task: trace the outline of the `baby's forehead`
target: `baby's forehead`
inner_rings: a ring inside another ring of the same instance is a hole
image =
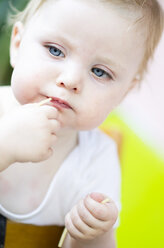
[[[77,21],[80,16],[80,19],[83,15],[85,22],[85,18],[87,14],[88,13],[85,14],[86,9],[90,7],[93,9],[93,11],[91,15],[91,19],[95,19],[95,21],[103,22],[105,20],[100,18],[101,13],[102,13],[108,17],[108,22],[110,22],[110,18],[111,12],[112,10],[112,15],[118,16],[117,17],[129,22],[129,30],[132,29],[132,25],[135,28],[141,19],[143,19],[143,13],[142,8],[134,8],[134,6],[129,6],[127,9],[127,6],[115,4],[114,5],[113,1],[104,1],[94,0],[90,1],[86,0],[66,0],[68,1],[60,0],[47,0],[43,2],[43,3],[37,11],[40,15],[45,12],[47,16],[46,20],[52,21],[48,18],[52,15],[58,15],[58,18],[61,18],[61,11],[59,16],[58,14],[58,9],[59,5],[64,5],[69,8],[67,10],[69,13],[70,7],[70,6],[74,7],[75,13],[74,11],[73,17],[75,22]],[[83,3],[83,7],[81,4],[79,10],[78,2],[79,2]],[[118,20],[116,19],[112,19],[112,22],[116,22]],[[97,15],[94,15],[94,10],[95,8],[96,10]],[[67,18],[67,15],[63,16],[62,14],[62,18]],[[88,24],[84,27],[87,29]]]
[[[73,5],[75,1],[76,2],[83,2],[85,5],[92,6],[92,8],[96,8],[94,7],[99,6],[101,10],[101,6],[104,6],[106,10],[107,9],[111,10],[112,9],[116,11],[124,18],[131,20],[132,22],[140,18],[143,13],[143,9],[142,6],[138,6],[138,5],[133,3],[136,1],[118,0],[103,0],[105,1],[99,0],[71,0],[67,0],[67,1],[69,5]],[[65,4],[67,3],[62,0],[39,0],[40,3],[36,11],[38,11],[44,7],[49,7],[51,10],[51,6],[60,2],[63,4]],[[78,8],[77,11],[80,16],[81,12]],[[31,13],[35,14],[35,11],[31,10]]]
[[[44,32],[49,30],[49,33],[54,33],[60,29],[73,36],[77,35],[83,38],[82,35],[87,35],[88,39],[88,43],[94,40],[98,40],[103,43],[109,40],[111,41],[115,38],[120,39],[124,39],[123,42],[130,40],[132,43],[136,43],[136,39],[142,40],[142,45],[145,40],[144,30],[144,26],[141,21],[143,16],[142,10],[139,10],[134,12],[134,8],[126,8],[117,4],[113,4],[113,1],[101,1],[95,0],[89,1],[83,0],[56,0],[46,0],[40,7],[33,16],[31,21],[33,29],[35,22],[37,29],[40,25],[41,27],[40,31]],[[103,30],[106,29],[106,32]]]
[[[119,7],[113,4],[104,4],[104,2],[94,0],[89,2],[80,0],[63,0],[57,1],[47,0],[40,8],[35,15],[36,28],[38,28],[37,25],[41,27],[41,32],[49,30],[49,33],[54,33],[61,30],[64,34],[76,37],[77,36],[83,39],[83,35],[88,37],[87,42],[96,41],[98,40],[103,43],[110,41],[114,41],[115,38],[119,39],[123,39],[122,42],[128,42],[130,39],[133,44],[138,39],[143,41],[145,36],[143,36],[144,30],[144,25],[141,25],[140,20],[142,20],[142,12],[140,11],[132,14],[131,10],[126,10],[125,8]],[[93,9],[93,3],[97,3],[96,4]],[[34,25],[32,21],[32,28]],[[129,15],[126,13],[129,12]]]
[[[42,13],[46,11],[46,20],[49,16],[49,12],[53,10],[53,16],[54,14],[55,16],[58,11],[58,4],[61,4],[69,6],[76,4],[74,3],[82,2],[86,6],[90,6],[94,9],[95,8],[100,10],[104,9],[104,15],[106,11],[106,10],[113,11],[114,14],[124,19],[129,21],[129,30],[137,27],[136,22],[141,19],[142,13],[142,8],[138,8],[133,4],[129,4],[129,2],[131,1],[121,0],[90,0],[66,0],[68,1],[62,0],[36,0],[36,4],[37,8],[35,10],[35,4],[31,4],[31,8],[27,9],[27,20],[33,19],[33,15],[34,16],[39,13],[41,15]],[[77,17],[83,15],[85,18],[85,12],[82,12],[82,9],[76,8],[73,17],[76,22]],[[102,20],[100,20],[99,15],[95,17],[92,17],[96,19],[99,18],[100,23]],[[53,8],[54,5],[56,5],[56,8]],[[31,0],[32,3],[35,0]],[[127,2],[128,4],[124,4]],[[87,24],[86,27],[87,29]]]
[[[79,1],[71,0],[68,1],[64,0],[58,1],[55,3],[50,0],[47,3],[41,7],[35,17],[35,21],[31,22],[31,27],[36,30],[33,32],[41,32],[44,37],[51,38],[53,40],[61,41],[65,40],[64,45],[72,44],[68,47],[72,47],[79,51],[84,50],[85,54],[96,54],[100,55],[102,54],[108,56],[110,50],[110,57],[115,57],[116,60],[123,64],[127,61],[127,54],[130,52],[129,56],[133,61],[133,57],[136,52],[131,53],[135,46],[137,51],[143,43],[143,36],[136,32],[134,22],[135,18],[125,18],[122,14],[122,10],[118,10],[112,5],[107,7],[99,2],[93,9],[93,3],[88,5],[85,1],[77,0]],[[62,4],[63,1],[66,4]]]

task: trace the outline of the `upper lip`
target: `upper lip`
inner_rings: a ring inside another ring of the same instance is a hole
[[[60,98],[50,96],[51,100],[52,98],[51,102],[53,102],[54,101],[60,103],[58,104],[63,104],[67,106],[68,108],[72,109],[72,108],[68,102]]]

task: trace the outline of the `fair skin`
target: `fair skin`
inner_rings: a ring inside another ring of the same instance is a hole
[[[120,16],[115,9],[106,7],[101,3],[95,1],[94,5],[86,1],[64,0],[56,1],[49,0],[42,6],[25,26],[19,22],[14,25],[11,42],[11,64],[14,69],[11,81],[12,90],[19,106],[11,106],[11,111],[3,115],[0,122],[1,134],[1,143],[3,154],[7,154],[1,163],[2,177],[8,174],[15,187],[15,195],[25,172],[28,179],[28,172],[31,178],[41,170],[39,165],[42,164],[42,170],[50,170],[51,178],[60,166],[64,159],[77,144],[77,131],[82,130],[90,130],[100,125],[115,106],[119,104],[129,90],[136,82],[135,76],[144,52],[143,41],[138,33],[133,29],[128,30],[131,22]],[[109,248],[115,247],[113,226],[119,213],[113,201],[105,204],[100,203],[106,196],[102,194],[94,193],[80,201],[66,216],[65,223],[69,234],[66,239],[63,247],[67,248],[100,247]],[[62,106],[59,101],[40,106],[35,104],[48,97],[54,97],[67,102],[67,108]],[[32,164],[22,172],[20,182],[17,174],[18,163],[36,162],[37,166],[33,168]],[[15,163],[15,172],[11,167]],[[7,196],[13,195],[12,190]],[[8,199],[8,206],[12,205]],[[15,184],[14,178],[18,178]],[[31,210],[29,206],[27,211]],[[3,193],[1,199],[3,200]]]

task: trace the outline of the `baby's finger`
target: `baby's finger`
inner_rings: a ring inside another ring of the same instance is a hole
[[[104,232],[106,232],[112,227],[113,223],[113,221],[111,219],[106,221],[103,221],[96,218],[91,214],[85,206],[84,203],[84,201],[80,201],[78,205],[77,206],[78,213],[80,217],[83,221],[84,222],[89,226],[97,231],[98,234],[100,234]]]
[[[61,125],[60,125],[59,121],[58,121],[54,119],[50,119],[49,121],[51,133],[53,134],[57,134],[55,133],[60,130]]]
[[[68,213],[65,218],[65,225],[69,233],[72,238],[77,239],[77,238],[82,240],[84,237],[84,235],[76,228],[72,222],[71,218],[69,213]]]
[[[48,119],[56,119],[58,117],[58,113],[59,114],[57,109],[56,108],[49,105],[42,105],[44,106],[40,106],[40,109],[44,110]]]
[[[88,195],[84,200],[84,204],[85,206],[94,217],[98,219],[103,221],[107,221],[109,220],[111,216],[111,212],[110,212],[112,208],[113,204],[113,202],[103,204],[98,202],[93,199]]]
[[[92,215],[89,211],[84,204],[84,202],[82,199],[77,206],[77,210],[80,217],[85,224],[92,228],[97,229],[101,229],[101,225],[103,227],[105,223],[104,222],[104,221],[99,220]]]
[[[73,224],[76,228],[76,229],[82,233],[87,237],[87,236],[94,237],[95,231],[92,227],[89,226],[84,222],[83,221],[80,217],[77,209],[77,205],[75,206],[74,206],[70,213],[70,216]]]
[[[101,193],[97,192],[92,192],[90,195],[91,198],[98,202],[103,203],[108,202],[113,200],[109,199],[109,197]]]

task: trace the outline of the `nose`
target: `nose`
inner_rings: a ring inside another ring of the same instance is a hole
[[[80,93],[80,92],[82,89],[82,78],[81,74],[83,74],[76,68],[70,68],[70,67],[65,70],[62,70],[60,74],[56,80],[56,85],[59,87],[67,88],[66,89],[75,93]]]
[[[61,82],[61,80],[57,82],[57,86],[65,88],[69,90],[70,90],[75,93],[79,93],[80,91],[78,86],[76,85],[72,85],[74,84],[67,82],[69,81],[62,80]]]

